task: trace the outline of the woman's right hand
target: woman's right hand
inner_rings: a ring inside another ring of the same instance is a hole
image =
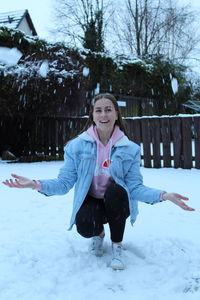
[[[3,184],[5,184],[7,186],[13,188],[11,187],[20,188],[30,188],[34,189],[36,187],[36,183],[35,181],[25,177],[19,176],[15,174],[11,174],[11,176],[16,180],[10,179],[8,181],[8,179],[3,182]]]

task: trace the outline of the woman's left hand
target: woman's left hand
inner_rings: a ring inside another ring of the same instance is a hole
[[[169,200],[183,209],[189,211],[194,211],[195,209],[190,207],[183,202],[184,201],[182,200],[187,201],[190,199],[177,193],[167,193],[167,192],[163,194],[163,200]]]

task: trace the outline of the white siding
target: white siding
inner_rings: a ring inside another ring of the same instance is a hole
[[[33,34],[31,29],[30,28],[26,19],[27,18],[23,18],[18,27],[16,28],[22,31],[23,32],[28,35],[32,35]]]

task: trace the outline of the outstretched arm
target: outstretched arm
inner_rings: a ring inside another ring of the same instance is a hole
[[[128,171],[125,178],[125,182],[129,189],[133,199],[147,203],[152,204],[157,203],[160,201],[168,200],[179,206],[181,208],[188,211],[194,211],[195,209],[190,207],[183,202],[189,200],[188,198],[177,193],[170,193],[166,192],[143,185],[143,180],[142,176],[140,172],[140,150],[138,147],[138,149],[135,156],[131,166]],[[160,200],[160,196],[162,196],[161,198]]]
[[[74,151],[71,151],[71,149],[69,145],[70,143],[65,147],[65,160],[64,164],[61,168],[57,177],[58,178],[50,179],[43,179],[38,181],[32,180],[28,178],[14,174],[11,174],[13,178],[5,180],[3,183],[7,186],[13,188],[13,187],[18,188],[31,188],[37,190],[41,193],[47,196],[58,195],[63,195],[67,193],[73,186],[75,183],[77,179],[77,168],[76,170],[74,155],[73,156]]]
[[[36,186],[36,181],[30,179],[25,177],[14,174],[11,174],[11,175],[14,179],[15,180],[11,179],[7,179],[2,183],[9,187],[14,188],[12,187],[19,188],[30,188],[34,189]]]
[[[195,209],[190,207],[182,201],[185,200],[183,201],[188,201],[189,199],[190,198],[181,195],[177,193],[169,193],[165,192],[164,194],[163,192],[162,199],[163,201],[168,200],[169,200],[183,209],[189,211],[194,211]]]

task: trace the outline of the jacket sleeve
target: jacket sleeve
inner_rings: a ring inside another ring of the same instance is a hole
[[[64,164],[61,168],[59,172],[58,177],[54,179],[40,180],[39,181],[41,184],[42,188],[39,192],[47,196],[57,195],[61,195],[65,194],[73,187],[77,180],[77,173],[74,159],[70,143],[65,147],[64,160]]]
[[[134,200],[152,204],[159,202],[160,202],[160,194],[165,191],[157,189],[148,187],[144,185],[143,184],[143,178],[140,171],[140,148],[138,148],[136,152],[135,156],[129,169],[125,177],[125,183],[128,188],[132,200]]]

